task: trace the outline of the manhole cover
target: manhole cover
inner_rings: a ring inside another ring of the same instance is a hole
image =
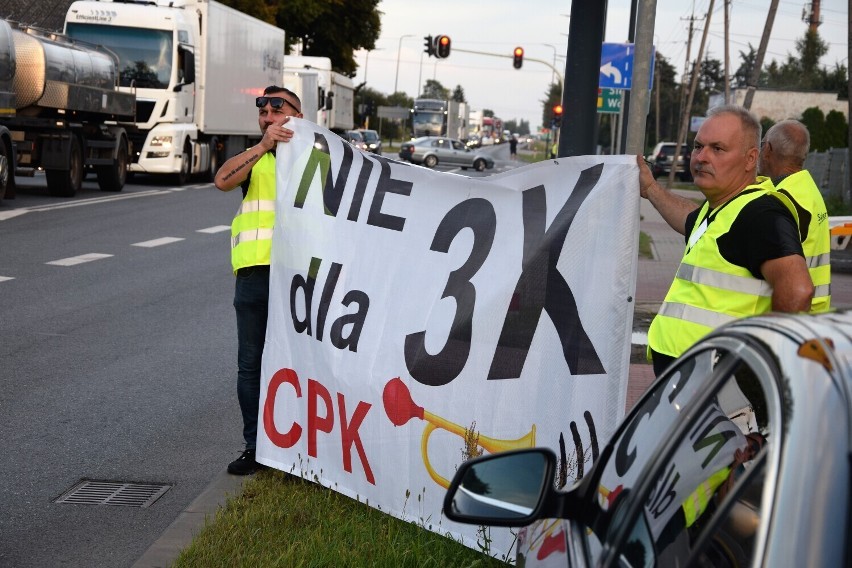
[[[124,506],[146,508],[152,504],[170,489],[171,485],[156,483],[142,483],[83,479],[54,501],[58,503],[64,503],[90,505],[101,505]]]

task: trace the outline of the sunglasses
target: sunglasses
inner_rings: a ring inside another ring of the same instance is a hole
[[[265,107],[267,103],[274,109],[281,109],[286,103],[298,113],[302,111],[286,99],[282,97],[273,97],[261,96],[256,98],[256,107],[261,108]]]

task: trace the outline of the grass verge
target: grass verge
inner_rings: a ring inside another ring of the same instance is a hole
[[[341,566],[370,567],[504,567],[508,565],[450,539],[413,524],[402,521],[322,486],[276,470],[266,470],[258,473],[245,484],[241,494],[230,499],[181,554],[174,564],[173,568],[259,567],[337,567]]]

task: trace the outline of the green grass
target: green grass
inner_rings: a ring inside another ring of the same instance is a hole
[[[639,249],[638,254],[640,258],[647,258],[652,259],[653,257],[651,250],[651,245],[652,241],[651,236],[641,231],[640,230],[639,239]]]
[[[419,526],[402,521],[322,486],[276,470],[264,470],[246,482],[240,495],[232,497],[180,555],[173,568],[256,567],[411,567],[499,567],[507,564]]]

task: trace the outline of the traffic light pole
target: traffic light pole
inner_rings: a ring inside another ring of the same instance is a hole
[[[453,47],[453,51],[456,52],[466,53],[496,57],[510,59],[514,59],[514,55],[508,55],[486,52],[471,50],[461,49],[457,47]],[[558,69],[549,62],[544,60],[531,58],[524,56],[524,62],[531,61],[543,64],[552,70],[558,77],[561,85],[563,82],[563,76],[559,69]]]

